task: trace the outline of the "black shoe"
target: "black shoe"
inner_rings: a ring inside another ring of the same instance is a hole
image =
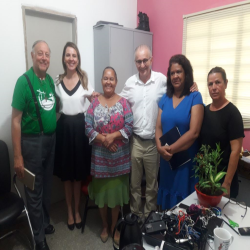
[[[55,229],[53,225],[50,224],[44,229],[46,235],[47,234],[53,234],[55,231]]]
[[[46,239],[45,240],[36,244],[36,250],[50,250],[47,244]]]
[[[81,229],[82,225],[82,222],[78,223],[75,223],[75,225],[77,229]]]
[[[69,230],[73,231],[75,226],[74,222],[73,224],[67,224]]]

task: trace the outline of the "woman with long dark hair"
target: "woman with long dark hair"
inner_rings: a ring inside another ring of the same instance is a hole
[[[162,99],[160,100],[159,105],[155,136],[157,148],[161,156],[160,163],[160,180],[157,203],[162,206],[163,209],[169,209],[185,198],[194,191],[194,186],[197,181],[196,179],[191,177],[194,173],[192,165],[193,165],[192,160],[199,147],[196,140],[199,134],[203,118],[204,109],[201,94],[198,92],[190,92],[190,88],[193,84],[193,70],[189,60],[183,55],[176,55],[170,58],[167,76],[167,93],[163,95]],[[175,170],[171,170],[169,162],[173,155],[187,149],[191,160]],[[181,137],[174,143],[170,145],[161,146],[160,137],[174,127],[177,127],[181,135]]]

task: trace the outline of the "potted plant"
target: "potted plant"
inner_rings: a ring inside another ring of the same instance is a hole
[[[217,168],[220,163],[222,159],[221,157],[222,153],[220,148],[220,144],[216,144],[216,149],[211,149],[210,145],[202,145],[199,151],[192,161],[197,163],[194,166],[195,173],[194,176],[199,178],[199,182],[195,186],[195,188],[200,204],[206,207],[213,207],[217,205],[221,200],[223,193],[227,193],[227,190],[221,186],[220,180],[227,174],[223,171],[217,172]]]

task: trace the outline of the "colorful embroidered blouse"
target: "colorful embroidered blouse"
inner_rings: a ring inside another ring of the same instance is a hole
[[[91,170],[91,174],[96,178],[104,178],[113,177],[129,173],[131,165],[130,156],[129,142],[129,138],[132,134],[133,128],[133,117],[131,109],[126,99],[122,98],[113,106],[109,108],[106,106],[102,106],[97,98],[95,98],[90,105],[87,112],[85,120],[85,124],[86,134],[89,138],[89,142],[93,145],[92,147]],[[97,135],[103,133],[112,133],[117,131],[121,131],[120,132],[124,138],[123,140],[115,140],[114,143],[116,143],[118,147],[116,152],[111,152],[105,147],[101,143],[93,142]]]

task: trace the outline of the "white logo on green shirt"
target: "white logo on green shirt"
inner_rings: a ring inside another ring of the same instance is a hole
[[[38,97],[40,105],[44,110],[48,111],[52,109],[55,103],[55,99],[52,93],[48,94],[43,91],[39,90],[41,89],[37,90],[38,94],[39,92]]]

